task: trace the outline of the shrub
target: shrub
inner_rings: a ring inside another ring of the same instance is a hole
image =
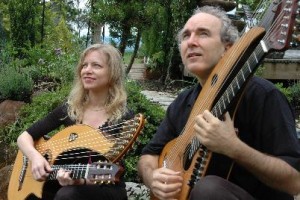
[[[33,81],[28,75],[23,73],[17,72],[15,68],[11,67],[6,67],[0,71],[0,89],[1,99],[8,99],[20,101],[29,101],[33,90]]]
[[[291,95],[290,99],[291,103],[295,108],[296,109],[298,109],[299,111],[300,107],[300,82],[297,82],[291,86],[290,87],[291,94],[290,97]]]
[[[285,95],[289,102],[291,102],[292,98],[292,93],[291,88],[287,87],[287,88],[283,86],[283,83],[276,83],[275,86]]]

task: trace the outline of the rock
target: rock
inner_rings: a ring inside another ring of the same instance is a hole
[[[135,200],[137,199],[142,200],[146,200],[150,199],[150,192],[148,188],[144,185],[140,183],[130,182],[126,182],[126,188],[127,192],[128,200]]]
[[[20,101],[4,100],[0,105],[0,127],[4,127],[6,125],[15,121],[18,115],[20,109],[25,103]]]
[[[9,166],[6,166],[0,169],[0,200],[7,200],[7,193],[8,187],[10,176],[12,169],[12,165],[7,165]]]

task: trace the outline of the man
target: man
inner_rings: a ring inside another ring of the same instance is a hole
[[[208,168],[207,174],[196,183],[189,194],[189,199],[253,199],[292,200],[294,195],[300,192],[300,173],[296,170],[300,170],[300,146],[296,137],[295,120],[288,102],[284,96],[269,82],[257,77],[252,77],[248,83],[233,121],[227,112],[221,121],[207,110],[195,117],[194,129],[197,139],[215,155]],[[199,84],[181,93],[168,108],[165,118],[152,139],[143,150],[138,166],[139,173],[145,185],[150,188],[153,195],[160,199],[175,199],[181,191],[183,182],[182,172],[158,166],[159,156],[167,143],[178,136],[184,129],[194,103],[204,84],[217,63],[238,37],[238,33],[224,12],[217,8],[206,6],[195,11],[179,34],[179,42],[181,57],[186,68],[197,77]],[[234,163],[228,178],[220,175],[224,170],[232,160]],[[235,133],[238,128],[238,135]]]

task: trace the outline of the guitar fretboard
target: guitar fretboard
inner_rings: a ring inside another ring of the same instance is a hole
[[[50,180],[56,180],[57,174],[57,173],[61,168],[67,171],[72,171],[71,176],[72,179],[75,179],[86,178],[86,175],[88,171],[89,167],[88,166],[90,165],[82,164],[75,164],[71,165],[54,165],[52,166],[53,172],[51,173],[50,174],[48,178]]]
[[[261,60],[264,56],[266,53],[263,49],[261,42],[256,48],[242,67],[238,72],[237,74],[228,75],[232,77],[227,80],[232,80],[232,81],[223,93],[212,109],[211,111],[213,115],[219,118],[220,117],[225,113],[229,106],[229,105],[238,93],[245,83],[255,71],[257,67],[258,67]]]

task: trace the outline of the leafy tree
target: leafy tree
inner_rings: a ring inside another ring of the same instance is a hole
[[[150,32],[148,28],[143,34],[143,49],[146,55],[149,56],[152,61],[152,68],[159,71],[161,75],[161,80],[163,83],[173,78],[178,78],[178,75],[181,74],[179,66],[180,62],[180,58],[176,38],[178,30],[181,28],[187,19],[191,14],[193,9],[195,9],[198,1],[192,0],[164,0],[153,4],[153,8],[156,8],[156,14],[152,16],[153,18],[150,29]],[[159,21],[161,23],[156,23]]]
[[[36,42],[36,31],[37,27],[36,24],[37,6],[39,2],[38,0],[10,0],[8,4],[10,19],[11,39],[15,47],[18,48],[18,52],[20,57],[22,57],[21,49],[23,48],[27,48],[29,46],[34,46]]]

